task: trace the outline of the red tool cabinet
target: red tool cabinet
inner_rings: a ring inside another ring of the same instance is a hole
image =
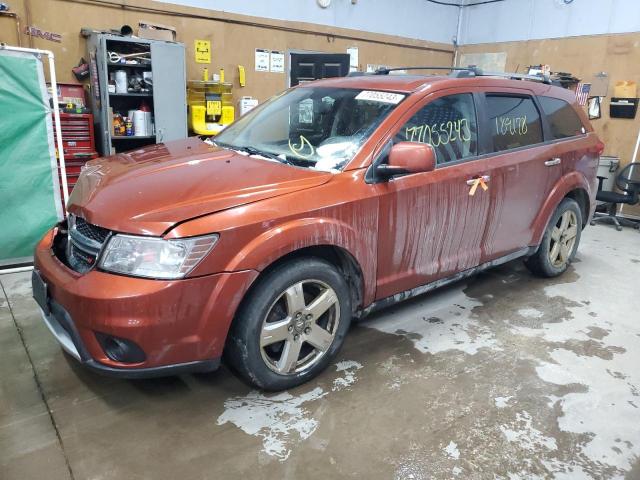
[[[93,119],[93,114],[60,113],[60,121],[68,187],[70,193],[76,183],[82,166],[89,160],[99,156],[95,147],[95,141]],[[61,174],[59,169],[60,184],[62,190]],[[54,130],[55,128],[55,117],[54,119]]]

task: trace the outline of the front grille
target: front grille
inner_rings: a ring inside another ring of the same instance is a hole
[[[75,217],[75,221],[76,231],[84,236],[88,238],[96,241],[102,244],[106,239],[110,233],[109,230],[86,222],[85,220],[80,217]]]
[[[104,244],[111,232],[107,229],[88,223],[83,219],[74,215],[70,215],[68,222],[69,227],[67,237],[66,256],[67,264],[74,270],[80,273],[86,273],[94,267]]]

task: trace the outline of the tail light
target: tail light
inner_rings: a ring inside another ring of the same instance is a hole
[[[598,156],[601,156],[603,153],[605,148],[605,144],[601,141],[598,141],[597,146],[596,144],[595,150]]]

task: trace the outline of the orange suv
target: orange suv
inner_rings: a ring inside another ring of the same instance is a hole
[[[505,78],[463,68],[441,76],[379,74],[321,80],[286,90],[238,120],[213,140],[195,138],[157,145],[88,162],[70,198],[68,219],[48,232],[36,247],[32,289],[47,325],[67,352],[92,370],[127,378],[215,370],[222,358],[247,381],[263,389],[280,390],[305,382],[322,371],[337,354],[353,318],[521,256],[533,273],[550,277],[564,273],[575,254],[582,230],[593,214],[598,159],[603,148],[571,91],[512,75]]]

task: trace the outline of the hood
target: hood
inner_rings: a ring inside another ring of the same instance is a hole
[[[196,217],[323,184],[331,178],[331,173],[293,167],[269,160],[251,157],[210,145],[195,137],[189,139],[160,144],[88,162],[70,197],[68,211],[84,218],[89,222],[115,231],[148,235],[161,235],[175,224]]]

